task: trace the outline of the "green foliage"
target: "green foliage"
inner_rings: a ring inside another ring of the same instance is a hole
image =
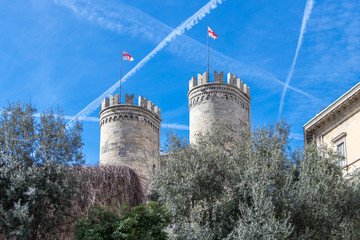
[[[113,213],[104,207],[97,207],[90,211],[87,219],[77,219],[75,226],[75,238],[79,240],[109,240],[113,239],[112,235],[116,228],[116,223],[120,220],[118,215]]]
[[[313,142],[300,151],[291,152],[288,143],[289,127],[284,121],[276,124],[254,130],[252,134],[244,130],[239,138],[235,137],[234,130],[227,126],[217,128],[198,138],[196,145],[188,145],[171,134],[169,140],[167,157],[162,164],[163,168],[155,171],[153,178],[153,186],[160,195],[160,200],[167,203],[169,211],[173,216],[173,228],[170,236],[175,239],[360,239],[359,219],[360,215],[359,190],[359,178],[355,176],[349,180],[343,177],[340,167],[336,164],[338,156],[331,152],[317,147]]]
[[[73,167],[81,165],[83,160],[81,136],[82,126],[77,122],[73,128],[67,129],[62,116],[55,116],[53,112],[41,114],[40,122],[36,122],[34,116],[36,109],[30,104],[14,103],[3,109],[0,118],[0,226],[1,234],[7,238],[26,239],[49,238],[58,224],[70,213],[71,200],[76,196],[77,179],[72,175]]]
[[[92,211],[90,213],[87,219],[78,219],[75,226],[75,237],[79,240],[105,240],[109,239],[124,240],[130,240],[134,239],[145,240],[163,240],[167,239],[167,234],[163,230],[170,222],[170,216],[167,211],[167,208],[156,202],[151,202],[145,206],[141,204],[130,209],[127,204],[122,205],[120,216],[117,215],[104,208],[96,208]]]
[[[296,176],[290,196],[291,204],[289,208],[292,216],[291,220],[294,226],[293,238],[301,237],[305,239],[359,239],[360,235],[358,225],[360,206],[358,200],[353,201],[355,196],[359,196],[360,193],[358,189],[359,180],[355,176],[351,181],[344,179],[340,167],[336,164],[338,157],[332,152],[325,149],[320,149],[314,144],[309,144],[300,155],[300,160],[297,161],[295,172]],[[355,235],[349,235],[350,233]]]
[[[170,222],[170,217],[167,211],[166,207],[162,206],[157,202],[150,202],[147,206],[141,205],[133,207],[130,211],[127,211],[126,208],[121,212],[120,220],[117,225],[117,228],[113,234],[113,239],[126,240],[138,239],[141,240],[151,240],[149,239],[163,240],[167,239],[167,234],[163,230]]]

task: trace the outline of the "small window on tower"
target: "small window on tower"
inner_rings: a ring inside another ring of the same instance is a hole
[[[341,142],[341,143],[337,145],[337,152],[339,156],[338,162],[339,162],[340,167],[344,167],[346,164],[345,148],[345,146],[344,142]]]

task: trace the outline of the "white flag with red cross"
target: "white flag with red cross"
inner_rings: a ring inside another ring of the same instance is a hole
[[[214,31],[211,30],[209,26],[208,27],[208,36],[212,37],[213,39],[217,39],[218,37],[219,36],[215,34]]]
[[[122,59],[124,60],[133,61],[134,59],[134,58],[130,56],[127,52],[123,51],[122,52]]]

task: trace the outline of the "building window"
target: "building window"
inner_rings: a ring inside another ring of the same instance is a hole
[[[340,167],[345,167],[346,165],[346,145],[345,145],[347,133],[345,132],[343,132],[339,134],[339,135],[332,139],[332,141],[336,147],[337,152],[339,156],[338,162]]]
[[[337,152],[339,156],[338,162],[339,162],[340,167],[344,167],[346,164],[345,148],[345,146],[344,142],[341,142],[341,143],[337,145]]]

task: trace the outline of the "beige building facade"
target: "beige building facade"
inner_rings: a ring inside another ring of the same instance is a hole
[[[360,82],[309,121],[304,126],[304,133],[305,143],[312,141],[314,138],[318,145],[325,145],[338,152],[338,154],[344,156],[338,159],[339,164],[343,169],[345,175],[360,167]]]

